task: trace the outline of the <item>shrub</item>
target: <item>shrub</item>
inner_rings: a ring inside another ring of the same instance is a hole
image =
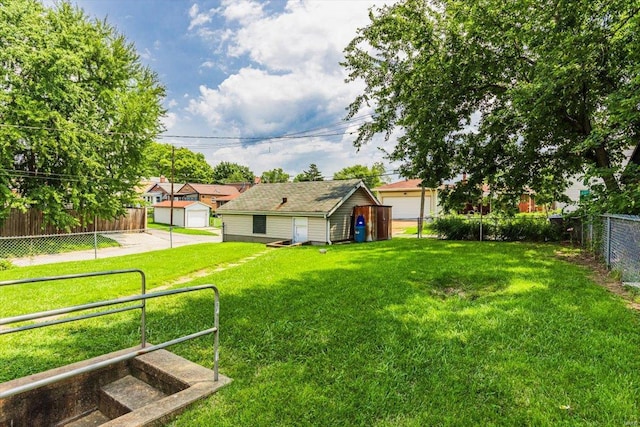
[[[497,235],[498,239],[508,241],[533,241],[537,242],[550,241],[556,241],[560,240],[559,229],[545,218],[537,217],[532,217],[520,216],[501,222],[498,228]]]
[[[479,222],[470,221],[462,217],[445,217],[439,219],[433,223],[432,230],[441,238],[449,240],[479,240]]]
[[[14,268],[14,266],[13,264],[10,260],[6,259],[0,259],[0,271],[3,271],[8,270]]]
[[[551,223],[544,217],[517,216],[512,218],[485,217],[482,222],[482,232],[483,240],[520,241],[532,241],[539,242],[560,240],[562,232],[557,226]],[[457,216],[441,217],[433,224],[432,228],[439,238],[451,240],[478,240],[481,233],[479,217],[468,218]]]

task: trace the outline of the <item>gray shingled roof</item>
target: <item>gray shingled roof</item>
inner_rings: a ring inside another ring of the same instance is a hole
[[[262,212],[269,213],[292,213],[325,214],[329,213],[343,203],[350,194],[360,186],[366,188],[359,178],[349,180],[301,182],[295,182],[264,184],[258,184],[240,195],[241,196],[217,209],[218,213]],[[283,204],[283,198],[287,199]]]

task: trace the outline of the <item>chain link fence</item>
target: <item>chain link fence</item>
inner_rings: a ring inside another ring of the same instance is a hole
[[[599,246],[597,240],[594,242],[599,248],[607,267],[611,270],[620,272],[621,276],[623,282],[627,282],[640,284],[640,217],[628,215],[604,215],[599,225],[594,223],[592,230],[595,236],[601,235]]]
[[[8,237],[0,237],[0,269],[15,266],[24,266],[58,262],[87,260],[138,253],[200,243],[216,243],[222,241],[219,232],[211,231],[197,235],[151,229],[139,229],[137,230],[124,230],[55,234],[32,236]]]
[[[13,260],[14,259],[33,257],[43,255],[49,255],[76,252],[94,252],[94,258],[98,258],[98,250],[101,249],[121,246],[122,236],[129,234],[143,233],[145,230],[124,230],[110,231],[41,235],[34,236],[0,237],[0,258]]]

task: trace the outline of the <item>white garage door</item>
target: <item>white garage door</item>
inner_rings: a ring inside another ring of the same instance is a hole
[[[208,218],[207,215],[207,210],[201,211],[187,211],[187,219],[185,227],[190,228],[199,228],[206,227]]]
[[[420,197],[385,197],[382,204],[392,206],[392,219],[411,219],[418,218],[420,214]],[[425,197],[425,216],[430,214],[430,197]]]

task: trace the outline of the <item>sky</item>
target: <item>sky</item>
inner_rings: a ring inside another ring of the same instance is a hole
[[[269,169],[281,168],[293,177],[315,163],[327,179],[344,167],[360,164],[369,166],[381,160],[389,172],[394,168],[384,157],[384,150],[391,151],[394,141],[385,141],[382,135],[358,151],[353,145],[357,126],[371,111],[362,111],[351,124],[344,121],[347,107],[364,88],[361,82],[345,83],[346,73],[341,64],[344,49],[355,36],[357,29],[369,24],[369,8],[382,6],[392,0],[204,0],[200,1],[170,0],[70,0],[92,17],[105,19],[135,45],[143,63],[155,71],[168,92],[164,103],[167,113],[163,120],[166,130],[157,141],[201,152],[213,167],[223,160],[247,166],[258,176]],[[284,134],[291,137],[273,139]]]

